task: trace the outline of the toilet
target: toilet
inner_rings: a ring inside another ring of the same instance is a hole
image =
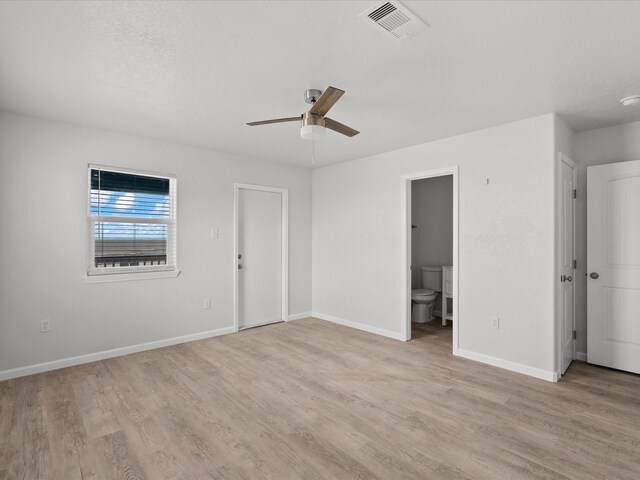
[[[433,312],[437,295],[442,291],[442,266],[420,266],[423,289],[416,289],[411,291],[412,307],[412,322],[419,323],[428,323],[434,319]]]

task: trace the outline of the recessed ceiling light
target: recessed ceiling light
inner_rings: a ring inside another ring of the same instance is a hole
[[[632,95],[621,99],[620,102],[623,106],[632,106],[640,104],[640,95]]]

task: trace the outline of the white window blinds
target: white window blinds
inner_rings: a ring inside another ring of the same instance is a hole
[[[176,179],[172,176],[141,173],[106,167],[89,166],[89,203],[88,226],[89,262],[88,275],[150,271],[176,270]]]

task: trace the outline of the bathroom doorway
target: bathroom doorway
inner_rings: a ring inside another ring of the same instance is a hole
[[[403,208],[404,218],[403,233],[406,239],[405,245],[406,249],[404,257],[407,275],[404,290],[404,321],[403,332],[406,340],[426,335],[447,337],[447,343],[451,341],[453,353],[457,353],[459,325],[457,308],[458,292],[457,276],[458,266],[458,224],[458,168],[453,168],[403,176]]]

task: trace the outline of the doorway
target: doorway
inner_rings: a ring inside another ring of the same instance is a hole
[[[257,185],[235,184],[235,238],[234,259],[235,293],[234,326],[236,330],[254,327],[287,320],[288,316],[288,190]]]
[[[401,327],[402,337],[406,340],[410,340],[412,335],[412,304],[415,309],[415,303],[412,299],[412,290],[421,283],[422,272],[421,267],[433,267],[438,265],[416,265],[415,262],[421,263],[429,261],[415,258],[414,232],[422,229],[423,237],[427,229],[437,228],[437,223],[429,223],[427,211],[415,218],[424,218],[423,226],[413,222],[413,189],[417,182],[430,179],[437,181],[439,177],[449,177],[451,186],[449,190],[451,197],[447,199],[450,206],[446,215],[450,215],[450,224],[449,248],[445,248],[449,257],[444,260],[438,260],[434,257],[432,263],[450,263],[439,267],[450,267],[439,272],[443,276],[441,289],[443,293],[436,298],[432,312],[437,318],[428,324],[443,323],[441,316],[449,314],[449,320],[447,324],[452,326],[452,353],[457,355],[460,324],[458,312],[458,166],[449,168],[415,173],[402,176],[402,208],[403,220],[402,231],[404,252],[403,257],[403,269],[406,273],[402,291],[402,323]],[[438,201],[424,207],[433,212],[433,217],[437,217]],[[435,272],[432,270],[424,272],[435,278]],[[448,203],[440,201],[440,205]],[[444,295],[446,289],[448,297]],[[441,237],[439,243],[443,242]]]

